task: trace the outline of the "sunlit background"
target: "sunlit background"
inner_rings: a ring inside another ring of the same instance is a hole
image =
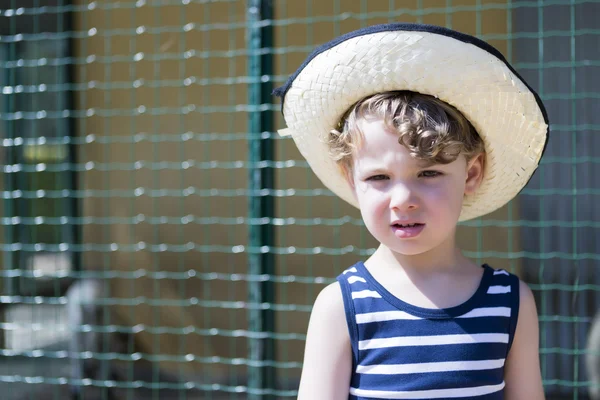
[[[535,292],[540,319],[542,369],[547,399],[587,399],[594,386],[600,399],[600,327],[594,349],[588,338],[600,304],[599,161],[596,149],[600,148],[600,0],[325,0],[142,0],[132,1],[0,0],[0,111],[1,202],[0,391],[3,399],[180,399],[256,399],[295,398],[300,371],[306,327],[311,306],[319,290],[346,267],[369,255],[375,244],[362,225],[358,212],[323,188],[288,138],[279,138],[275,130],[283,127],[278,101],[269,94],[295,70],[313,48],[341,34],[375,23],[414,22],[437,24],[477,36],[496,46],[540,95],[550,115],[551,135],[542,165],[520,196],[496,213],[461,225],[459,243],[473,259],[517,273]]]

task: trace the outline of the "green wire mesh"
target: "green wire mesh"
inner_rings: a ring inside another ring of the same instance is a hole
[[[541,363],[547,397],[579,399],[600,385],[589,366],[600,364],[600,349],[587,347],[593,319],[600,306],[598,235],[600,216],[595,205],[600,188],[597,174],[600,118],[597,108],[600,91],[599,31],[595,17],[600,11],[600,1],[566,0],[338,0],[328,1],[142,0],[132,1],[0,0],[0,101],[2,224],[0,355],[0,390],[12,399],[65,399],[70,393],[88,399],[240,399],[295,398],[299,378],[308,316],[317,293],[347,266],[371,254],[376,245],[363,226],[358,212],[323,188],[289,139],[279,138],[275,131],[283,126],[278,103],[263,91],[282,84],[314,47],[338,35],[371,24],[403,21],[436,24],[473,34],[495,45],[542,96],[551,118],[551,138],[540,169],[518,198],[494,214],[460,225],[458,238],[467,256],[516,273],[534,290],[540,316]]]

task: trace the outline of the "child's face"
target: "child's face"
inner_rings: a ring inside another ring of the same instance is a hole
[[[398,135],[388,130],[381,120],[374,121],[364,120],[360,122],[363,135],[363,141],[353,158],[353,168],[349,178],[354,190],[366,226],[374,237],[381,243],[397,253],[408,255],[417,255],[433,250],[450,240],[454,241],[455,228],[461,212],[464,195],[472,193],[477,189],[481,180],[483,166],[482,157],[477,157],[468,163],[462,154],[454,162],[445,165],[437,164],[427,166],[424,162],[411,157],[408,150],[398,142]],[[418,224],[413,227],[405,226],[409,224]]]

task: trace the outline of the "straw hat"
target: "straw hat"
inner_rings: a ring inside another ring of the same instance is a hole
[[[487,155],[483,182],[476,193],[465,198],[460,220],[468,220],[496,210],[513,198],[526,184],[537,167],[547,141],[548,121],[545,109],[539,97],[523,80],[496,49],[477,38],[437,26],[410,24],[387,24],[374,26],[349,33],[317,48],[283,86],[275,90],[274,94],[282,97],[282,111],[288,128],[279,131],[281,135],[291,135],[300,151],[323,184],[348,203],[357,206],[350,187],[329,154],[326,139],[329,132],[336,127],[346,110],[358,101],[375,93],[394,90],[407,90],[435,96],[457,108],[471,123],[483,139]]]

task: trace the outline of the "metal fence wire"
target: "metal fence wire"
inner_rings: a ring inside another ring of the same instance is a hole
[[[323,188],[289,139],[275,133],[283,124],[278,102],[269,94],[296,69],[312,49],[338,35],[367,25],[389,22],[419,22],[445,26],[480,37],[498,48],[542,97],[551,120],[551,137],[541,166],[523,192],[504,209],[459,226],[459,244],[472,259],[517,273],[534,290],[540,315],[541,363],[547,398],[586,399],[595,386],[600,393],[600,333],[591,335],[592,321],[600,306],[599,199],[600,98],[600,0],[340,0],[320,1],[250,0],[0,0],[0,115],[2,254],[0,306],[0,390],[7,399],[171,399],[252,399],[295,398],[308,318],[316,294],[346,267],[370,254],[375,246],[355,210]]]

